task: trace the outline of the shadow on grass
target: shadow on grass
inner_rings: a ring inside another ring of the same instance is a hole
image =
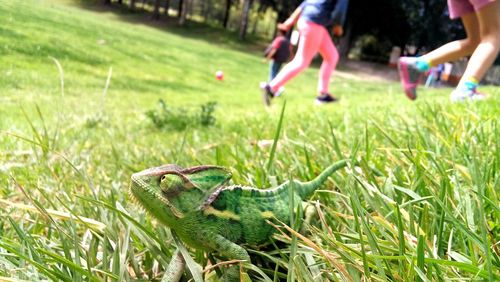
[[[120,4],[114,1],[109,5],[105,5],[102,0],[73,0],[71,3],[76,6],[83,9],[99,13],[110,13],[114,15],[121,21],[131,24],[143,25],[157,29],[167,33],[173,34],[187,38],[204,41],[208,43],[217,45],[222,48],[226,48],[246,53],[262,56],[263,51],[270,40],[250,34],[245,40],[239,40],[237,32],[228,30],[214,25],[192,21],[187,21],[185,26],[182,27],[178,25],[178,17],[175,15],[166,16],[162,7],[159,21],[152,18],[152,7],[147,5],[143,5],[143,1],[137,0],[136,7],[133,12],[127,4]],[[311,63],[310,68],[319,69],[323,60],[318,54]],[[337,66],[339,70],[352,71],[352,67],[346,65],[347,61],[343,60]]]
[[[121,4],[114,2],[109,5],[104,5],[102,0],[92,0],[88,1],[82,0],[76,0],[71,3],[78,7],[87,10],[100,13],[111,13],[118,17],[121,21],[132,24],[139,24],[158,29],[165,32],[188,38],[205,41],[209,43],[218,45],[224,48],[229,48],[240,52],[261,54],[269,40],[252,35],[248,35],[246,40],[239,40],[237,32],[224,29],[225,28],[189,20],[186,22],[185,26],[179,26],[177,16],[173,15],[166,16],[164,12],[160,14],[160,19],[156,20],[152,18],[152,7],[144,5],[142,1],[137,1],[136,8],[132,11],[127,4]]]

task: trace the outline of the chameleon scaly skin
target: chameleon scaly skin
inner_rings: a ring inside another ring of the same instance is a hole
[[[277,219],[289,225],[290,209],[296,210],[299,205],[313,194],[333,172],[346,166],[346,161],[342,160],[328,167],[317,177],[313,180],[308,182],[302,182],[295,180],[285,182],[277,187],[265,189],[261,189],[238,185],[226,185],[232,175],[229,171],[224,168],[216,166],[198,166],[185,169],[175,165],[166,165],[145,170],[132,175],[131,194],[147,211],[176,233],[183,242],[195,248],[211,252],[215,252],[228,259],[244,260],[250,262],[249,253],[239,244],[258,245],[267,242],[276,229],[265,221]],[[230,268],[226,277],[226,281],[239,281],[239,272]],[[170,268],[167,272],[174,276],[173,272]],[[293,187],[293,192],[288,191]]]

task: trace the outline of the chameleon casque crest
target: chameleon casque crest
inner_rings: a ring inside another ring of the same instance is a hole
[[[226,185],[232,176],[230,171],[222,167],[205,165],[185,168],[170,164],[147,169],[132,175],[131,180],[131,194],[148,212],[176,233],[183,242],[194,248],[216,253],[220,256],[232,260],[243,260],[250,263],[250,258],[247,252],[241,245],[257,245],[269,242],[270,237],[277,230],[266,221],[278,220],[289,225],[290,209],[294,210],[313,194],[333,172],[346,166],[346,161],[342,160],[328,167],[312,181],[302,182],[295,180],[287,181],[276,187],[264,189],[238,185]],[[177,250],[168,267],[163,281],[178,281],[184,270],[184,261]],[[232,266],[226,270],[221,281],[240,281],[240,267]]]

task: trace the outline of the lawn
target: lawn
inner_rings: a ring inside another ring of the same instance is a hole
[[[254,264],[272,280],[311,281],[319,279],[337,281],[401,281],[500,280],[500,269],[499,148],[500,87],[482,87],[490,96],[488,102],[453,104],[448,101],[449,89],[422,89],[417,102],[406,100],[398,83],[369,81],[334,77],[331,86],[340,103],[319,107],[313,105],[318,68],[313,66],[288,85],[284,97],[278,98],[269,110],[263,107],[257,84],[267,76],[267,68],[255,43],[240,42],[219,30],[192,23],[185,29],[147,21],[144,15],[80,5],[78,1],[0,1],[0,280],[115,281],[159,280],[175,248],[170,232],[130,200],[128,190],[131,174],[149,167],[173,162],[185,167],[202,164],[222,165],[231,169],[234,183],[258,187],[274,186],[292,177],[303,180],[311,179],[329,164],[344,158],[356,160],[359,166],[336,173],[313,198],[324,219],[313,225],[307,241],[288,232],[272,239],[276,243],[261,250],[249,250]],[[203,125],[199,119],[200,107],[212,101],[217,103],[213,114],[215,125]],[[208,260],[202,252],[190,249],[191,254],[205,269]],[[213,75],[218,70],[224,70],[225,81],[217,81]],[[152,113],[164,118],[166,112],[171,115],[155,124],[151,119]],[[264,140],[277,141],[276,150],[262,144]],[[263,275],[250,271],[254,281],[266,281]],[[204,272],[206,280],[215,279],[214,270]],[[281,127],[279,123],[282,108],[285,107]]]

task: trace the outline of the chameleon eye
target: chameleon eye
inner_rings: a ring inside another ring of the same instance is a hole
[[[161,175],[160,182],[160,186],[163,188],[168,188],[169,180],[167,176],[168,175],[163,175],[162,177]]]
[[[178,189],[182,187],[183,186],[183,182],[181,178],[177,175],[169,174],[164,174],[160,179],[160,188],[164,191],[172,190],[173,189]]]

